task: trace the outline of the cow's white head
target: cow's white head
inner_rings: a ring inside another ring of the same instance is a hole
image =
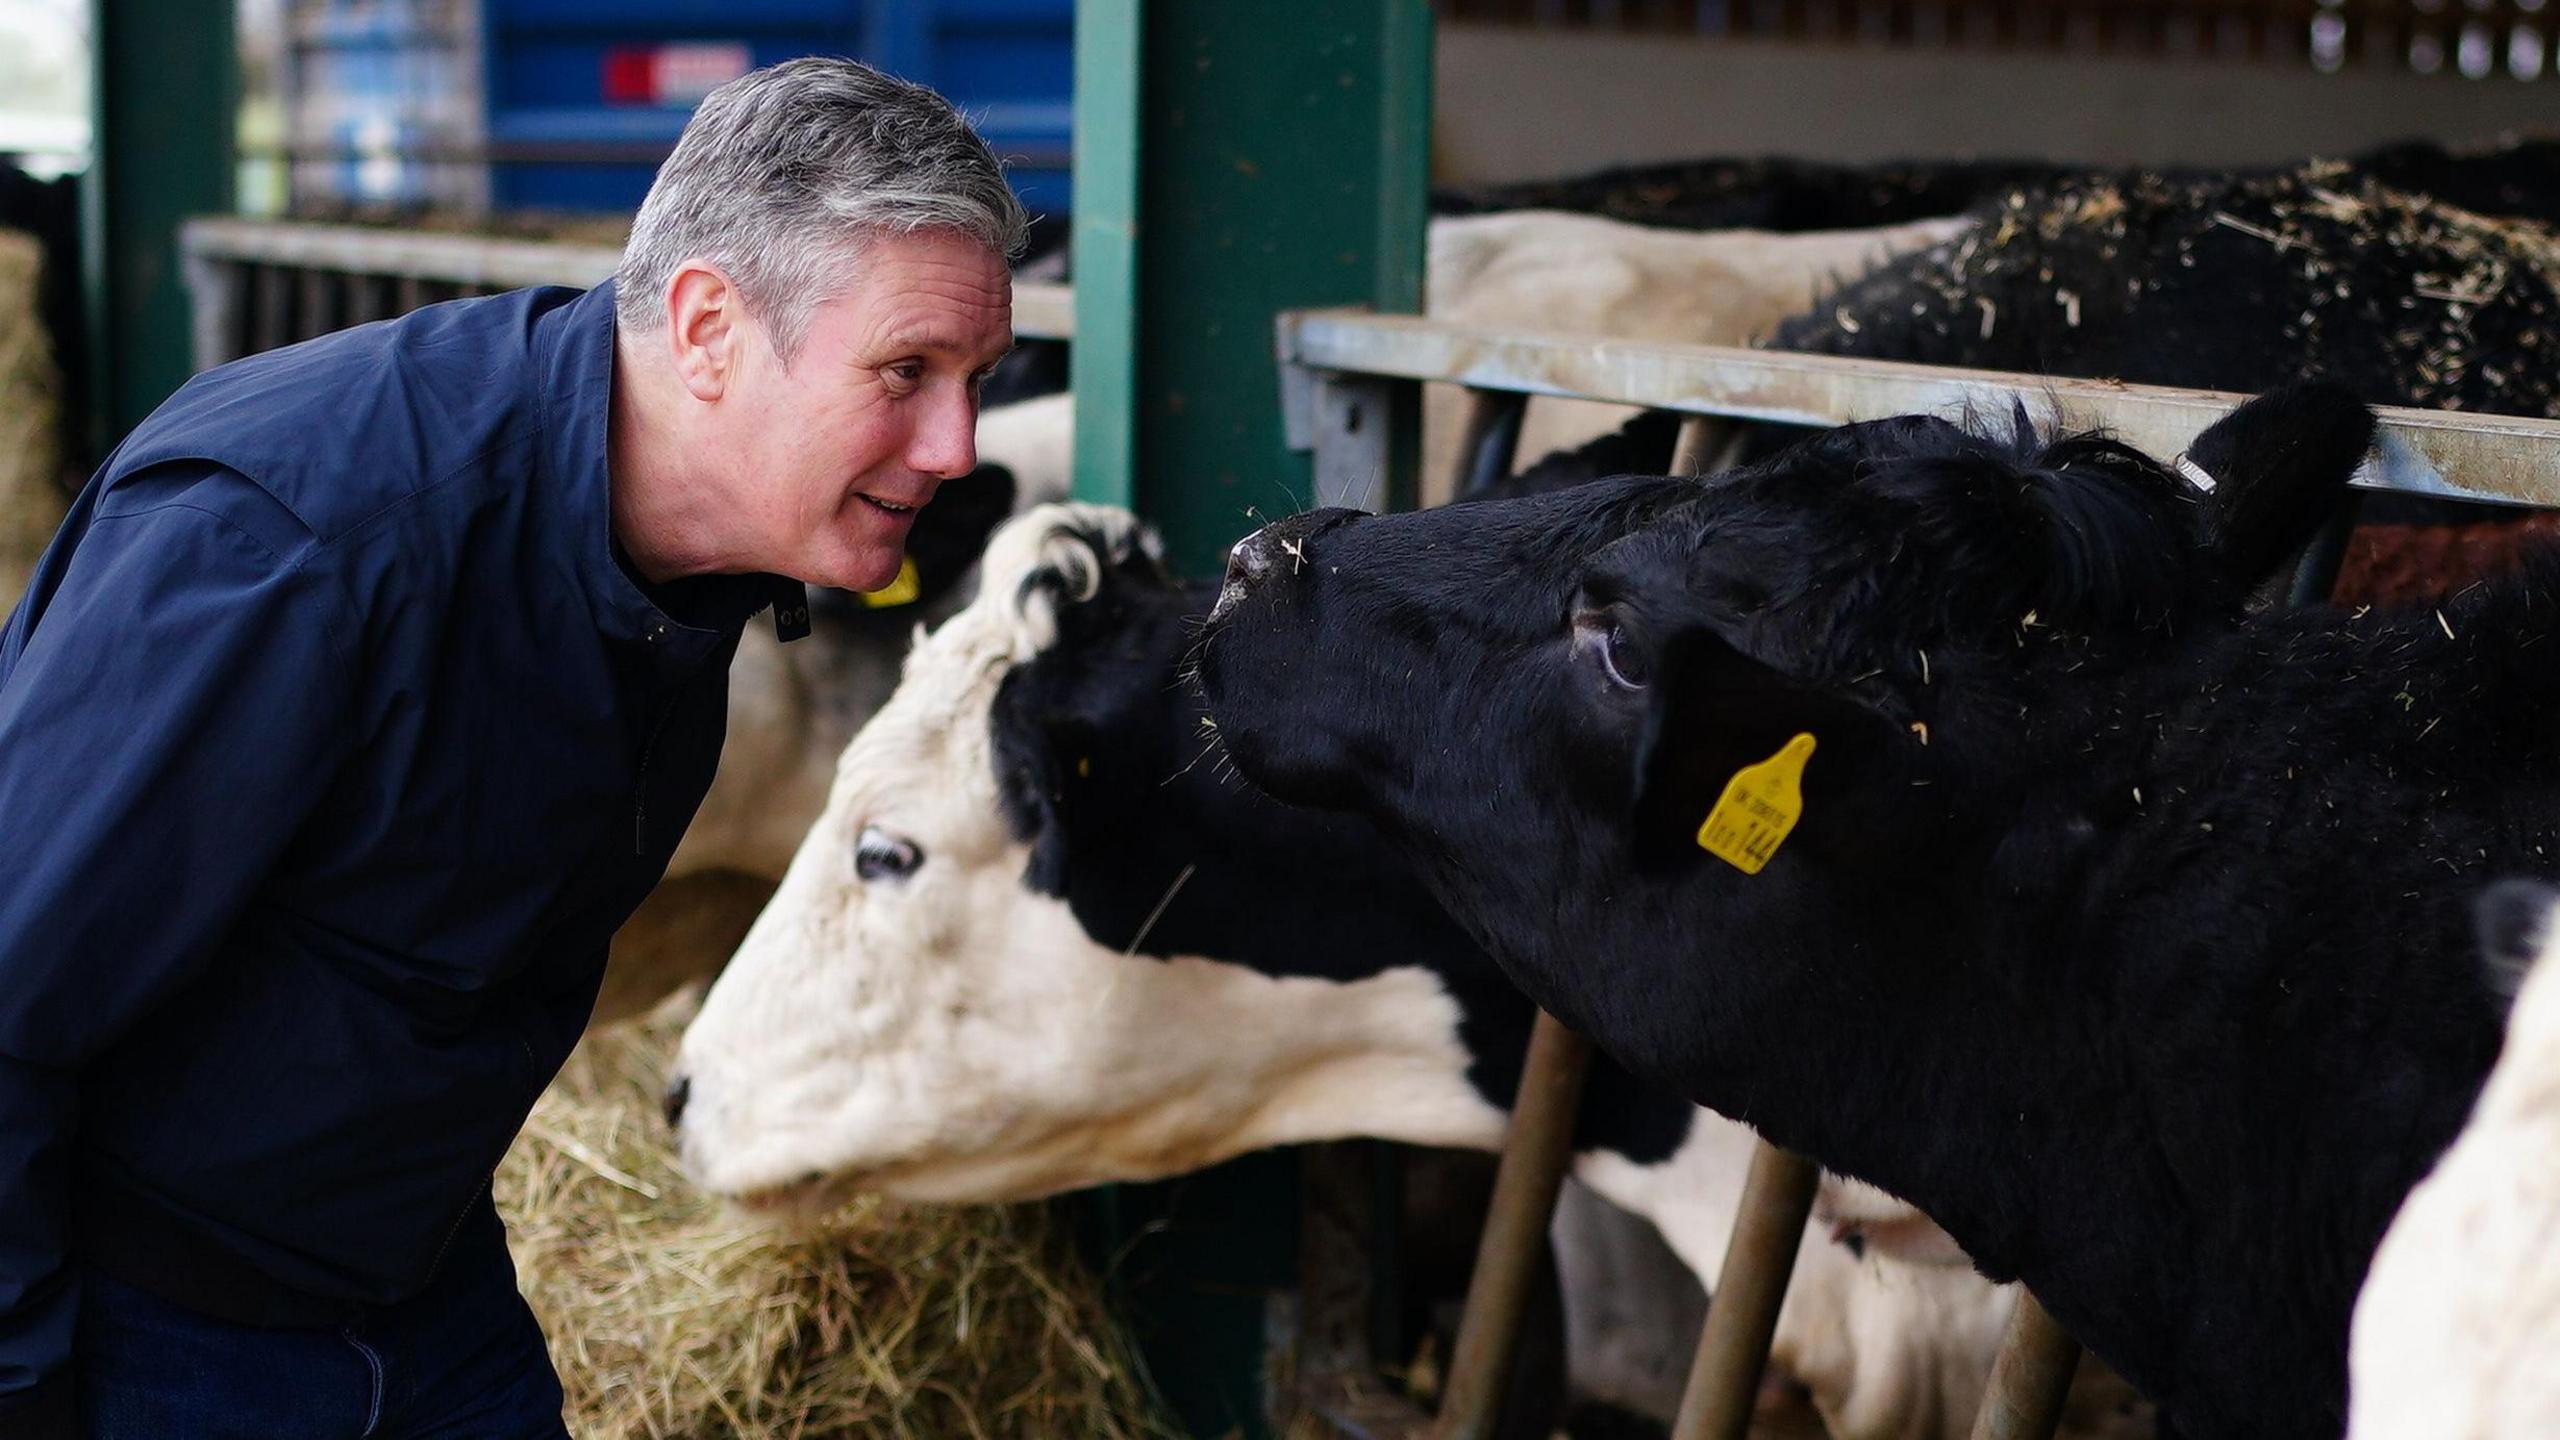
[[[1180,651],[1160,639],[1184,602],[1159,565],[1154,539],[1123,511],[1062,504],[1025,512],[991,540],[978,600],[914,646],[898,690],[846,749],[824,812],[684,1040],[671,1099],[688,1168],[709,1189],[769,1198],[855,1187],[938,1201],[1016,1199],[1107,1181],[1174,1174],[1261,1146],[1353,1134],[1482,1147],[1498,1139],[1502,1116],[1468,1084],[1459,1005],[1431,970],[1396,964],[1337,976],[1096,940],[1066,898],[1028,883],[1034,869],[1120,867],[1173,935],[1177,919],[1196,934],[1252,927],[1253,917],[1205,913],[1215,901],[1216,854],[1154,874],[1165,859],[1123,851],[1108,833],[1085,835],[1070,857],[1044,829],[1109,821],[1067,811],[1065,790],[1106,779],[1140,800],[1167,776],[1097,776],[1084,755],[1047,754],[1051,783],[1018,752],[1051,742],[1016,723],[1000,700],[1008,679],[1064,644],[1098,645],[1145,676],[1125,693],[1172,723],[1190,712],[1173,685]],[[1119,622],[1151,605],[1158,640]]]

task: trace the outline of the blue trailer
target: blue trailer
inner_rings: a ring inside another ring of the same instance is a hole
[[[1017,186],[1034,210],[1062,214],[1067,206],[1073,54],[1073,0],[529,0],[484,0],[482,33],[492,200],[500,208],[630,210],[694,106],[712,87],[753,67],[815,52],[853,56],[943,92],[968,112],[1014,169]]]
[[[970,114],[1012,168],[1017,187],[1034,211],[1059,216],[1068,209],[1074,0],[480,0],[291,0],[285,50],[295,208],[631,212],[697,102],[713,88],[750,68],[808,54],[851,55],[944,92]]]

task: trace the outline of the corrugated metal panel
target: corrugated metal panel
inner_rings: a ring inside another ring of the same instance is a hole
[[[2480,79],[2547,77],[2560,44],[2560,22],[2547,0],[1435,0],[1438,11],[1448,18],[1550,27],[1620,29],[1918,48],[1962,48],[2306,65],[2326,71],[2363,67]]]

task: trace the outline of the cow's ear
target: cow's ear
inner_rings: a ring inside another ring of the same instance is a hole
[[[917,601],[931,601],[959,584],[978,560],[992,531],[1013,513],[1017,485],[1013,473],[1004,466],[990,463],[943,483],[917,515],[906,542],[906,554],[916,570]]]
[[[2245,591],[2271,576],[2305,546],[2347,497],[2349,479],[2366,458],[2377,430],[2374,413],[2344,388],[2327,382],[2304,382],[2268,392],[2240,406],[2203,432],[2187,449],[2178,468],[2192,485],[2212,485],[2208,498],[2217,568],[2229,581]]]
[[[1899,707],[1889,692],[1852,685],[1830,686],[1799,680],[1745,654],[1701,626],[1674,637],[1662,651],[1634,754],[1634,830],[1638,856],[1650,862],[1672,862],[1699,854],[1699,832],[1740,774],[1759,765],[1758,776],[1790,771],[1802,803],[1798,824],[1810,823],[1830,803],[1863,785],[1881,766],[1897,764],[1899,750],[1919,738],[1894,718]],[[1799,737],[1811,736],[1810,754],[1804,753]]]
[[[1063,757],[1078,747],[1070,725],[1051,708],[1049,698],[1036,688],[1007,684],[1000,687],[989,716],[998,802],[1012,836],[1030,848],[1023,883],[1040,894],[1063,894],[1068,880],[1065,812],[1072,802],[1073,768]]]
[[[2555,906],[2560,906],[2560,889],[2539,880],[2509,879],[2493,883],[2474,900],[2474,924],[2486,982],[2501,1002],[2512,1003],[2539,956],[2551,945]]]

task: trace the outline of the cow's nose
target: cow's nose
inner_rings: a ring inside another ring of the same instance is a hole
[[[1253,586],[1270,573],[1273,567],[1274,546],[1270,538],[1270,526],[1257,530],[1240,540],[1231,548],[1226,574],[1226,583],[1242,586]]]
[[[670,1131],[678,1128],[690,1094],[690,1077],[678,1074],[669,1085],[663,1098],[663,1112]]]

